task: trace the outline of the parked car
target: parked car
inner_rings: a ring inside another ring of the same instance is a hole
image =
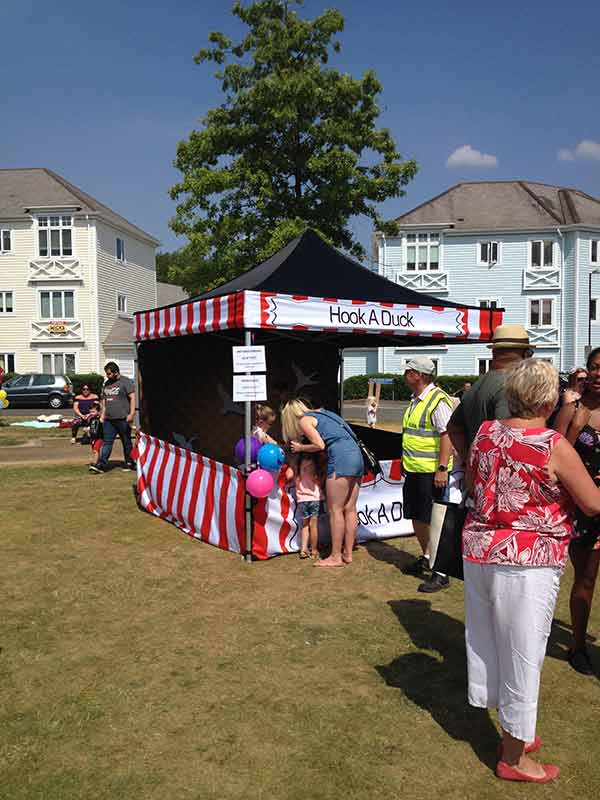
[[[47,374],[31,373],[17,376],[4,383],[3,387],[7,394],[7,398],[10,402],[11,407],[49,407],[55,409],[72,406],[74,397],[72,385],[68,376]]]

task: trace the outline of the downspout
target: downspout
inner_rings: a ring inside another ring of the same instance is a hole
[[[563,335],[564,329],[564,308],[565,304],[564,299],[564,236],[559,226],[556,230],[560,238],[560,301],[561,305],[560,316],[559,345],[559,370],[560,372],[564,371]]]

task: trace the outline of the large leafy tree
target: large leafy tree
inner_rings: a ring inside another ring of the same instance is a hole
[[[336,37],[345,25],[340,11],[331,8],[313,19],[303,19],[293,8],[304,0],[258,0],[247,5],[237,0],[232,11],[249,29],[241,41],[235,44],[220,31],[209,34],[210,47],[199,51],[194,61],[216,63],[224,97],[222,105],[207,112],[200,128],[178,145],[176,164],[183,176],[170,193],[178,202],[176,215],[170,224],[174,232],[188,236],[190,253],[195,254],[190,266],[171,269],[171,276],[191,291],[205,290],[229,280],[273,253],[309,226],[317,229],[329,242],[360,258],[365,255],[348,222],[355,215],[368,215],[379,229],[390,230],[391,223],[386,223],[378,216],[377,203],[403,194],[402,188],[416,173],[415,161],[403,161],[388,130],[377,128],[378,96],[383,88],[371,70],[359,80],[327,66],[331,52],[341,49]]]

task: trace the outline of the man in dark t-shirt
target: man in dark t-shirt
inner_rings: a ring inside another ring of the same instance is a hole
[[[99,474],[105,473],[115,439],[119,435],[122,441],[125,462],[124,470],[135,469],[131,456],[132,447],[131,434],[131,426],[135,413],[135,387],[133,381],[121,375],[118,365],[114,362],[108,362],[105,367],[105,372],[107,379],[103,387],[101,397],[102,406],[100,419],[103,425],[104,442],[98,463],[89,466],[90,471]]]

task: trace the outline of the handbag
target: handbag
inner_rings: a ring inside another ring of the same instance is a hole
[[[338,421],[337,416],[332,416],[330,412],[324,411],[318,411],[336,422],[348,432],[357,443],[363,459],[363,474],[371,474],[375,477],[383,472],[382,468],[378,460],[374,454],[356,434],[345,420]]]
[[[433,503],[432,521],[438,519],[439,536],[432,571],[441,573],[464,581],[462,550],[462,531],[469,509],[462,505]],[[441,510],[445,509],[445,513]]]

